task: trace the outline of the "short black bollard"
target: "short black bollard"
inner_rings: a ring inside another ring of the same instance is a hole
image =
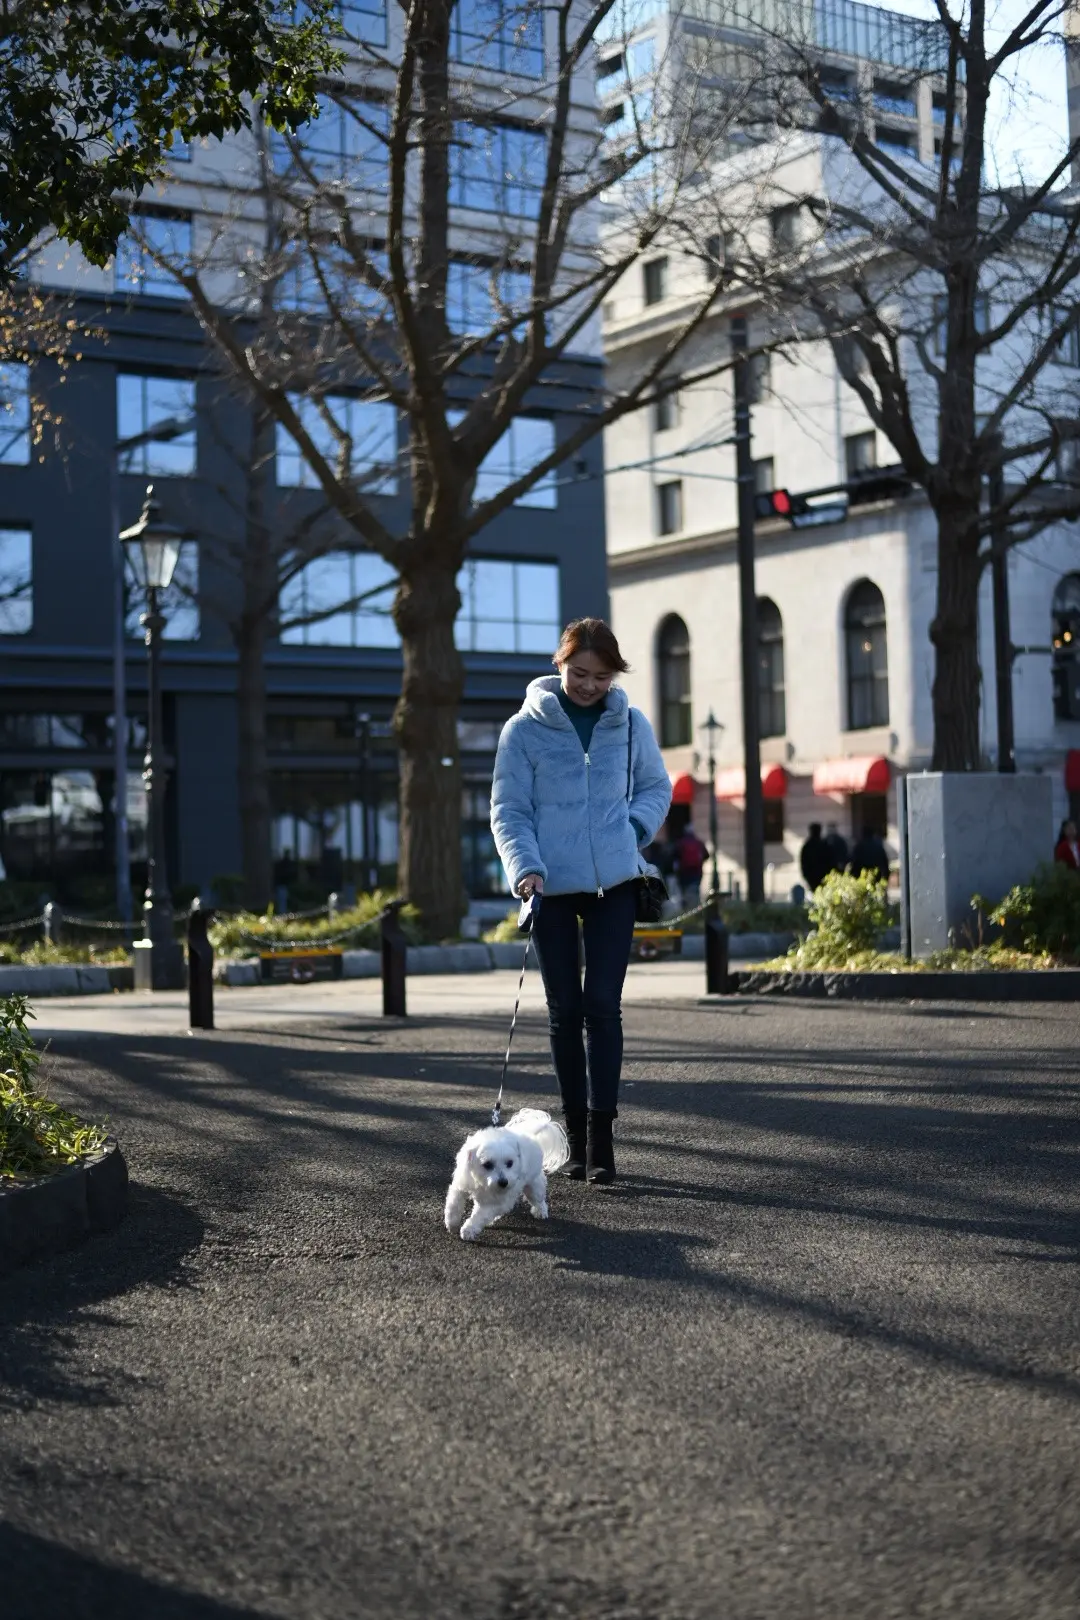
[[[725,994],[730,992],[729,963],[729,931],[721,919],[711,918],[706,921],[705,935],[706,994]]]
[[[62,920],[62,910],[58,903],[49,900],[44,907],[43,914],[43,921],[44,937],[46,942],[56,945],[61,944]]]
[[[214,1029],[213,988],[213,947],[207,936],[207,928],[215,913],[209,909],[204,909],[198,897],[193,901],[188,920],[187,937],[189,1003],[189,1028]]]
[[[380,913],[381,933],[383,1005],[383,1016],[406,1017],[406,987],[407,941],[401,927],[399,913],[405,901],[395,899]]]

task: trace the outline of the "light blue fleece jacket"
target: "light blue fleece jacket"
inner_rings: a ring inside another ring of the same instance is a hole
[[[548,894],[600,892],[633,878],[644,868],[631,815],[644,831],[646,843],[651,841],[667,816],[672,787],[649,721],[638,710],[633,711],[633,753],[628,800],[628,700],[622,688],[612,687],[594,729],[587,754],[558,698],[559,676],[544,676],[530,683],[522,708],[504,726],[497,751],[491,799],[491,827],[513,893],[524,875],[538,872]]]

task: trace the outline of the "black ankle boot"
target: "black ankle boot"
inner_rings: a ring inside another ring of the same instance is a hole
[[[589,1182],[596,1184],[608,1184],[614,1181],[616,1176],[612,1135],[612,1125],[616,1116],[615,1111],[598,1111],[590,1110],[588,1114],[588,1129],[586,1159],[586,1175]]]
[[[573,1180],[584,1180],[586,1175],[587,1135],[587,1124],[588,1116],[586,1109],[564,1110],[564,1117],[570,1157],[562,1168],[562,1174]]]

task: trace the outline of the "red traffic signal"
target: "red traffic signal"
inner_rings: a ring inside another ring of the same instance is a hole
[[[792,498],[787,489],[776,489],[771,491],[755,494],[755,517],[759,519],[767,519],[771,517],[782,518],[790,520],[794,514],[794,507]]]

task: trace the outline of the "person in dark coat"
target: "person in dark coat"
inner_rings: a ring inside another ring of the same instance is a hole
[[[843,872],[846,868],[849,854],[847,842],[839,832],[834,822],[827,825],[824,842],[830,851],[833,859],[833,870]]]
[[[1070,819],[1062,823],[1054,855],[1055,862],[1063,864],[1073,870],[1080,870],[1080,844],[1078,840],[1076,823]]]
[[[800,866],[803,877],[810,891],[816,890],[830,872],[836,870],[833,854],[822,835],[821,823],[810,823],[807,837],[800,851]]]
[[[852,850],[847,869],[850,874],[856,876],[869,873],[878,877],[887,884],[889,876],[889,859],[882,840],[870,827],[864,827],[862,834]]]

